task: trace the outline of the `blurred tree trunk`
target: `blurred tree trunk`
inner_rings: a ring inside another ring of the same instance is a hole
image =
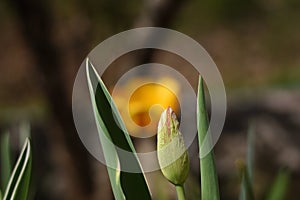
[[[31,49],[36,60],[36,66],[42,78],[42,87],[49,102],[54,120],[58,123],[62,130],[63,131],[59,131],[61,135],[53,134],[54,141],[63,138],[63,143],[66,144],[68,153],[71,157],[69,167],[74,170],[65,170],[68,172],[75,171],[70,178],[72,179],[71,183],[73,183],[72,195],[78,199],[85,197],[84,199],[88,199],[88,195],[92,192],[92,183],[88,155],[77,134],[73,123],[71,103],[71,96],[69,92],[65,90],[65,85],[68,84],[63,72],[65,66],[63,66],[59,49],[56,46],[53,41],[53,33],[56,33],[53,29],[53,18],[48,1],[30,0],[14,0],[12,5],[18,15],[18,19],[21,25],[25,41],[26,41]]]
[[[170,28],[174,19],[182,6],[189,1],[175,0],[162,0],[158,1],[148,0],[144,0],[144,7],[140,15],[134,25],[136,27],[157,27]],[[146,53],[138,58],[136,58],[137,64],[140,64],[149,63],[153,61],[153,57],[155,53],[155,49],[150,49],[146,51]]]

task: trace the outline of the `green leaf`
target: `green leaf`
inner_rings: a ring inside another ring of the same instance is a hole
[[[201,183],[201,190],[202,200],[218,200],[220,199],[219,194],[219,190],[218,179],[215,165],[213,149],[204,157],[200,156],[200,161]],[[210,135],[205,135],[210,133],[208,130],[209,123],[208,121],[208,117],[206,109],[205,97],[202,77],[199,76],[198,92],[197,101],[197,123],[198,131],[199,149],[200,149],[205,138],[207,136],[209,137]]]
[[[247,139],[247,168],[246,166],[247,171],[247,175],[249,179],[249,184],[252,189],[253,187],[253,182],[254,176],[253,178],[254,164],[255,146],[255,127],[254,122],[251,122],[248,130]],[[241,190],[239,199],[242,200],[248,199],[247,198],[246,188],[246,183],[243,183],[243,182],[245,178],[242,178]],[[247,190],[249,190],[248,188]]]
[[[287,198],[285,197],[288,187],[288,186],[290,179],[290,174],[289,172],[285,170],[281,170],[278,174],[273,184],[272,185],[271,189],[266,199],[269,200],[284,200]]]
[[[247,169],[249,177],[249,182],[250,180],[251,185],[253,185],[253,181],[254,177],[253,174],[254,168],[254,164],[255,146],[255,126],[254,122],[251,122],[250,125],[247,136],[247,147],[248,145],[247,154]]]
[[[9,142],[9,133],[7,132],[1,136],[1,167],[0,165],[1,173],[1,183],[2,189],[5,189],[9,180],[9,178],[11,174],[12,167],[11,166],[10,147]]]
[[[138,159],[134,146],[123,122],[110,94],[95,69],[87,58],[86,63],[86,68],[88,84],[91,97],[92,105],[98,129],[99,136],[105,158],[113,192],[116,199],[142,199],[144,200],[151,199],[151,197],[146,180]],[[136,173],[125,172],[121,169],[128,163],[135,169]],[[122,150],[124,150],[131,153],[126,154],[127,157],[121,156]]]
[[[245,162],[239,161],[237,163],[240,175],[241,181],[241,189],[240,200],[254,200],[254,198],[253,187],[248,173],[249,171],[244,163]]]
[[[31,174],[31,168],[32,158],[31,147],[29,139],[26,139],[25,143],[13,171],[6,189],[3,200],[26,200],[27,198],[28,193]]]

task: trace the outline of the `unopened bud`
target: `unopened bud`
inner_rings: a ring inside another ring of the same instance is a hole
[[[163,174],[169,181],[175,185],[183,185],[183,184],[187,178],[189,171],[189,159],[186,147],[185,146],[182,134],[179,130],[179,123],[177,119],[176,115],[172,109],[169,106],[162,114],[158,125],[157,144],[158,156],[158,160],[161,167],[161,170]]]

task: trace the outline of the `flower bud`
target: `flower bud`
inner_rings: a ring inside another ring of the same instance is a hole
[[[169,181],[175,185],[183,185],[183,184],[187,178],[189,171],[189,160],[187,150],[184,143],[183,137],[179,129],[179,123],[177,119],[176,115],[172,109],[169,106],[162,114],[158,126],[157,143],[158,159],[161,170],[163,174]]]

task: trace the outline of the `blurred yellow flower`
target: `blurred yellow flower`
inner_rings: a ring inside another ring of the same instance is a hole
[[[126,84],[119,88],[115,88],[113,95],[114,100],[118,108],[128,130],[131,135],[137,137],[148,137],[152,136],[156,134],[156,128],[161,114],[164,110],[170,106],[174,109],[178,116],[180,116],[180,107],[179,102],[176,96],[177,96],[180,89],[178,84],[176,80],[167,77],[156,80],[153,80],[140,78],[136,78],[131,80]]]

